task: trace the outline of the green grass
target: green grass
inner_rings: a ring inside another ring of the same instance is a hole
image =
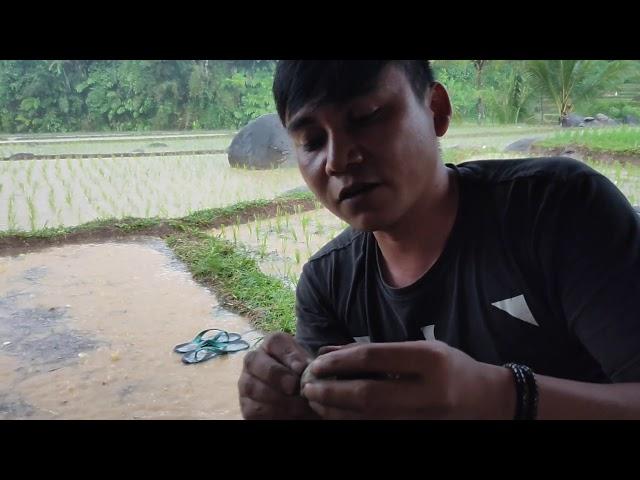
[[[166,241],[176,254],[189,268],[197,280],[212,283],[216,288],[217,293],[239,313],[249,316],[257,328],[265,332],[282,331],[289,333],[295,333],[295,293],[280,280],[262,273],[254,260],[246,254],[238,250],[229,242],[200,233],[195,235],[176,235],[168,237]]]
[[[611,153],[632,155],[636,154],[640,155],[640,127],[626,127],[604,128],[590,128],[566,130],[537,143],[539,146],[552,148],[557,147],[573,146],[585,148],[595,152]]]

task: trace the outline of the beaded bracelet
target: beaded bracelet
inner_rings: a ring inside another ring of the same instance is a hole
[[[537,418],[538,390],[533,371],[528,367],[524,365],[513,363],[507,363],[502,366],[510,369],[513,373],[516,385],[516,410],[514,420],[533,420]]]

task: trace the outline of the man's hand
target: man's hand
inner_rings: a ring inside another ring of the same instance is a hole
[[[295,340],[292,336],[281,333],[276,333],[265,338],[258,349],[248,352],[244,359],[244,367],[238,382],[239,395],[242,414],[245,419],[305,419],[318,418],[316,414],[311,410],[306,399],[299,395],[299,388],[300,376],[311,360],[310,356]]]
[[[505,368],[479,362],[462,352],[438,341],[416,341],[397,343],[359,344],[330,351],[314,360],[311,370],[316,377],[352,377],[358,375],[384,374],[389,378],[384,380],[322,380],[305,385],[302,394],[309,400],[311,408],[325,419],[454,419],[513,418],[515,410],[515,385],[511,372]]]

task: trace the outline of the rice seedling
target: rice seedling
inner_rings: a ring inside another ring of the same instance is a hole
[[[267,249],[267,236],[265,235],[262,239],[260,243],[260,252],[259,250],[260,258],[263,259],[265,257]]]
[[[54,189],[50,186],[48,197],[48,203],[51,210],[51,211],[55,212],[56,210],[55,193]]]
[[[15,201],[15,195],[10,195],[8,202],[8,209],[7,213],[8,217],[8,230],[16,230],[17,228],[16,218]]]
[[[232,226],[233,241],[234,245],[237,245],[237,237],[238,229],[237,224]]]
[[[64,221],[62,215],[62,211],[60,208],[56,210],[56,216],[57,224],[58,226],[62,226],[64,225]]]
[[[35,205],[35,203],[32,196],[27,196],[27,200],[26,198],[28,209],[30,227],[32,231],[37,229],[37,211]]]
[[[27,183],[31,183],[33,178],[33,171],[35,167],[35,163],[34,162],[30,162],[27,167],[26,172]]]

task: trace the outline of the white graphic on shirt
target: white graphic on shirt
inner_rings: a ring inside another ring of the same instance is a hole
[[[420,329],[422,330],[425,340],[435,340],[435,333],[434,331],[435,325],[428,325]]]
[[[529,308],[523,294],[515,297],[492,303],[492,305],[506,312],[512,316],[530,324],[537,326],[540,326],[535,320]]]
[[[361,336],[359,337],[353,337],[355,342],[360,343],[370,343],[370,337],[368,336]]]

